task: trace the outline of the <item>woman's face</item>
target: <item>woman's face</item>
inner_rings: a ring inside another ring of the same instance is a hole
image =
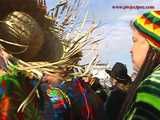
[[[148,48],[149,50],[149,45],[146,40],[146,38],[141,35],[136,29],[133,29],[133,35],[132,40],[133,38],[133,43],[131,51],[130,51],[132,59],[133,67],[133,68],[135,71],[139,71],[139,70],[141,67],[144,61],[147,54]]]

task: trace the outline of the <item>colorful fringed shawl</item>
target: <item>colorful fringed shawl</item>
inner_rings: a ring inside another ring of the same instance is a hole
[[[14,69],[11,73],[7,73],[3,75],[0,76],[0,120],[33,120],[40,120],[41,118],[40,112],[39,110],[38,103],[39,103],[37,98],[35,94],[31,102],[30,100],[30,104],[24,109],[24,112],[17,112],[18,108],[20,105],[25,99],[34,86],[32,80],[27,79],[23,74],[19,73],[15,70]]]
[[[105,116],[102,102],[99,97],[100,96],[97,96],[88,84],[84,83],[84,81],[80,79],[73,79],[73,80],[69,82],[65,82],[56,87],[50,87],[52,88],[48,89],[47,94],[49,97],[51,101],[52,105],[54,111],[52,116],[54,120],[100,120],[105,119],[104,116]]]

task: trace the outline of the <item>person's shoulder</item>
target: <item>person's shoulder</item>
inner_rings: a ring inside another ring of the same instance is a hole
[[[158,69],[155,70],[147,77],[141,82],[138,88],[140,88],[137,90],[141,89],[140,90],[144,88],[145,88],[145,91],[149,89],[153,89],[154,88],[153,92],[154,90],[155,92],[157,88],[157,90],[160,89],[160,70]]]
[[[138,117],[141,117],[145,119],[149,119],[159,120],[160,116],[160,84],[160,71],[155,71],[150,75],[145,79],[145,80],[141,82],[137,90],[135,98],[133,103],[132,104],[132,109],[130,109],[130,113],[129,111],[127,115],[125,120],[132,119],[138,119]]]
[[[145,103],[145,105],[150,106],[150,109],[148,109],[149,112],[151,108],[152,109],[154,109],[154,110],[159,112],[160,115],[160,91],[159,93],[160,89],[160,71],[155,71],[150,75],[140,84],[138,89],[136,95],[135,103],[140,106],[142,107],[144,105],[141,105]]]

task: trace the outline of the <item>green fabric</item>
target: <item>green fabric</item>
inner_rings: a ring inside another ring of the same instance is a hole
[[[155,69],[154,72],[143,81],[141,83],[138,88],[137,92],[135,96],[135,100],[131,105],[131,107],[129,111],[126,115],[124,119],[125,120],[143,120],[144,118],[150,120],[150,119],[155,120],[159,120],[160,118],[160,67],[159,67]]]
[[[146,86],[151,87],[156,89],[160,89],[160,84],[156,84],[158,83],[153,81],[148,80],[146,81],[144,82],[146,83],[142,83],[144,84],[140,87],[145,87]]]
[[[4,94],[0,95],[0,102],[3,101],[3,96],[6,96],[10,98],[10,104],[8,113],[8,117],[14,120],[18,120],[19,118],[17,116],[17,110],[20,104],[25,100],[29,93],[31,88],[33,88],[33,86],[31,82],[31,80],[27,80],[24,73],[21,72],[21,73],[16,70],[17,69],[13,67],[5,74],[1,76],[0,77],[0,88],[3,89],[3,93]],[[30,119],[37,120],[41,120],[41,114],[37,106],[38,106],[37,99],[35,95],[34,99],[32,99],[31,103],[26,107],[23,114],[21,115],[25,115],[23,117],[27,120],[32,120]],[[2,119],[0,115],[0,120]]]
[[[148,93],[155,96],[160,97],[160,88],[152,85],[153,84],[145,85],[144,84],[139,88],[138,93]]]
[[[0,77],[0,90],[1,88],[0,95],[0,100],[6,95],[11,95],[13,93],[12,88],[12,86],[14,86],[18,88],[20,88],[21,87],[18,81],[17,80],[17,69],[16,71],[15,67],[11,67],[9,72],[4,74],[1,76]]]
[[[136,110],[135,108],[128,118],[128,120],[132,120],[133,117],[136,111]]]
[[[148,18],[151,22],[156,24],[156,23],[160,22],[160,18],[157,17],[152,14],[152,12],[148,12],[144,14],[143,15]]]
[[[160,112],[160,97],[155,96],[148,93],[138,93],[136,98],[136,102],[144,102],[153,106],[154,108],[159,110]]]
[[[135,20],[134,25],[139,31],[140,31],[144,33],[150,37],[151,37],[155,40],[157,40],[157,42],[160,42],[160,36],[157,35],[143,27],[143,26],[136,21]]]

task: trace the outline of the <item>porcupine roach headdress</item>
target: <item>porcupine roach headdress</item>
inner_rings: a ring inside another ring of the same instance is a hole
[[[1,10],[0,19],[0,41],[2,45],[7,52],[12,54],[14,56],[25,61],[57,61],[62,55],[62,50],[63,52],[62,46],[59,39],[57,35],[50,32],[50,26],[53,26],[45,16],[46,14],[46,8],[45,1],[39,0],[1,0],[0,3],[0,12]]]
[[[63,42],[63,48],[59,37],[53,29],[51,29],[55,24],[54,20],[52,20],[45,16],[46,14],[46,10],[45,1],[35,0],[0,0],[0,11],[3,11],[0,17],[0,40],[1,44],[6,52],[19,59],[11,59],[16,61],[17,65],[15,67],[12,63],[12,61],[8,61],[8,65],[9,73],[7,77],[2,77],[0,83],[2,86],[4,92],[6,86],[10,86],[8,87],[9,89],[12,82],[16,86],[17,94],[8,90],[7,95],[2,96],[3,99],[0,104],[0,108],[2,108],[5,101],[6,108],[4,112],[0,112],[4,117],[8,111],[12,110],[24,111],[24,114],[18,114],[19,118],[25,118],[38,120],[39,113],[34,104],[29,104],[34,97],[38,86],[40,81],[35,85],[34,89],[27,88],[25,89],[26,86],[33,86],[28,82],[30,81],[22,80],[26,77],[18,75],[17,71],[24,71],[30,74],[31,73],[36,74],[36,76],[41,76],[43,72],[54,72],[57,66],[74,66],[77,62],[81,56],[81,51],[83,47],[88,43],[87,39],[90,33],[94,30],[94,26],[89,29],[86,33],[81,35],[77,35],[69,44],[65,46]],[[69,18],[70,14],[64,18],[63,25],[66,25]],[[18,96],[19,92],[21,92],[19,97],[18,102],[10,99]],[[18,106],[14,108],[10,105],[12,105],[9,101],[15,102]],[[19,85],[16,81],[19,76],[21,81]],[[31,115],[33,110],[36,115]],[[55,14],[56,18],[58,11],[58,9]],[[27,98],[28,91],[31,91]],[[11,93],[12,97],[8,97]],[[14,111],[9,113],[15,113]],[[67,12],[70,10],[68,8]],[[21,89],[23,85],[23,90]],[[26,111],[31,111],[27,113]],[[12,74],[10,77],[10,73]]]
[[[49,30],[52,23],[45,17],[46,13],[46,8],[45,1],[39,0],[1,0],[0,3],[0,43],[5,51],[10,54],[19,59],[26,61],[57,61],[62,55],[63,49],[58,37]],[[27,106],[26,110],[23,112],[17,112],[19,106],[33,88],[33,85],[24,75],[17,73],[17,69],[13,69],[7,70],[7,74],[0,76],[0,120],[11,120],[21,119],[19,120],[28,119],[33,119],[37,120],[41,119],[41,117],[37,103],[39,103],[37,97],[33,97],[36,95],[32,93],[32,102],[30,101],[31,104]]]

